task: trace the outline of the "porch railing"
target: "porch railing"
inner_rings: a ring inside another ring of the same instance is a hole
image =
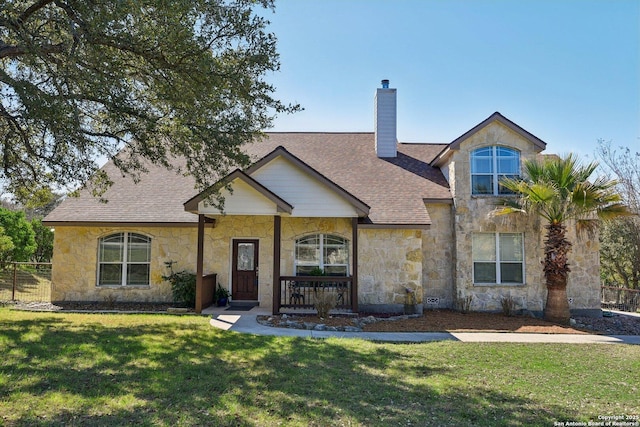
[[[337,304],[336,308],[346,310],[352,309],[354,300],[353,283],[352,277],[324,276],[280,276],[280,308],[290,308],[313,309],[316,301],[320,295],[327,293],[331,293],[335,294]]]

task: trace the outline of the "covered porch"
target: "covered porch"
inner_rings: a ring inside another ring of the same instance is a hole
[[[335,296],[336,310],[354,312],[358,312],[358,219],[337,218],[332,221],[343,224],[345,229],[350,225],[349,246],[349,267],[346,275],[333,274],[324,276],[306,275],[295,270],[294,265],[295,240],[291,235],[297,231],[288,230],[283,237],[282,225],[283,217],[279,215],[273,215],[269,236],[253,239],[227,237],[232,248],[236,248],[236,242],[256,243],[255,261],[250,261],[248,270],[241,272],[249,277],[245,284],[240,277],[236,283],[241,254],[235,249],[227,251],[229,259],[217,265],[229,265],[230,272],[215,272],[231,278],[231,283],[227,286],[234,296],[233,301],[255,300],[262,308],[270,308],[273,315],[283,312],[315,309],[315,303],[322,296],[329,294]],[[196,312],[201,313],[203,309],[215,304],[216,274],[205,271],[205,230],[218,227],[217,221],[203,214],[199,214],[197,239],[196,276]],[[237,293],[239,287],[255,288],[255,296],[246,298]],[[285,216],[286,228],[292,228],[291,222],[296,223],[298,228],[300,222]],[[307,233],[317,232],[317,228],[308,228]],[[310,219],[304,223],[316,222]],[[212,229],[207,233],[216,233]],[[270,247],[264,244],[273,243]],[[346,234],[341,230],[340,235]]]
[[[233,300],[255,300],[263,307],[270,306],[274,315],[285,309],[312,309],[319,296],[334,294],[339,308],[358,312],[358,221],[369,214],[370,207],[280,146],[245,170],[235,170],[217,183],[185,203],[184,210],[198,215],[196,306],[197,313],[214,302],[211,287],[206,283],[204,267],[205,238],[210,238],[207,249],[214,245],[216,254],[208,265],[216,265],[219,271],[206,271],[218,274],[218,280],[228,280]],[[339,254],[340,262],[322,262],[323,258],[338,254],[327,244],[313,249],[320,260],[316,265],[320,275],[310,274],[314,262],[299,261],[298,240],[314,235],[321,239],[329,237],[345,241]],[[216,206],[212,201],[214,193],[224,198],[224,207]],[[210,223],[213,229],[205,236],[205,226]]]

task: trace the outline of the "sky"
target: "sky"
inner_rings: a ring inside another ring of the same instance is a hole
[[[397,88],[398,140],[404,142],[449,143],[497,111],[547,143],[546,153],[564,154],[574,152],[586,159],[593,159],[598,139],[612,141],[613,147],[625,146],[640,152],[640,0],[276,0],[275,13],[268,13],[269,29],[277,36],[281,70],[267,78],[276,88],[276,97],[287,103],[300,103],[305,111],[277,117],[271,131],[373,131],[373,97],[382,79],[389,79],[391,88]]]

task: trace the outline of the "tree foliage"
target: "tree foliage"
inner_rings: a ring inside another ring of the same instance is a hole
[[[597,154],[600,159],[603,170],[618,181],[618,190],[631,210],[636,215],[621,218],[605,225],[600,235],[601,249],[601,277],[606,285],[640,289],[640,152],[633,152],[628,148],[621,147],[618,151],[611,147],[611,143],[600,140],[598,145]]]
[[[0,226],[0,260],[7,259],[10,257],[14,248],[14,245],[11,237],[6,235],[3,227]]]
[[[112,159],[122,172],[136,179],[148,163],[174,168],[174,157],[184,158],[183,172],[193,175],[199,189],[205,188],[230,166],[244,166],[249,160],[241,149],[242,145],[258,136],[262,130],[269,127],[275,114],[298,110],[297,106],[285,105],[273,97],[275,89],[264,78],[279,68],[275,36],[266,31],[267,20],[255,13],[255,8],[273,9],[273,0],[150,0],[104,2],[72,0],[4,0],[0,8],[0,137],[0,177],[7,191],[30,194],[44,187],[74,188],[93,177],[90,185],[95,194],[101,194],[110,183],[109,178],[97,170],[99,159]],[[124,146],[127,155],[116,155]]]
[[[24,213],[19,211],[12,211],[5,209],[0,209],[0,225],[4,230],[5,235],[11,238],[13,249],[1,254],[0,263],[13,262],[27,262],[36,249],[35,235],[30,223],[26,219]]]
[[[599,165],[594,162],[583,166],[574,155],[570,154],[564,158],[550,158],[543,161],[525,161],[524,166],[524,177],[520,179],[505,179],[500,182],[503,186],[516,193],[517,197],[501,201],[502,205],[495,213],[500,214],[508,214],[521,213],[538,215],[547,221],[544,245],[545,256],[543,262],[543,266],[548,292],[545,316],[547,320],[568,324],[570,315],[566,291],[567,281],[570,270],[568,261],[572,243],[566,237],[566,227],[569,222],[574,222],[579,230],[594,231],[602,220],[608,220],[629,214],[628,208],[622,203],[622,197],[616,191],[616,182],[605,177],[599,177],[589,180]]]
[[[31,261],[36,262],[50,262],[53,255],[54,232],[48,227],[42,224],[42,219],[34,218],[30,223],[33,230],[36,247],[31,257]]]

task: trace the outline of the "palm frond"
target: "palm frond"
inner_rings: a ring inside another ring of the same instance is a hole
[[[557,157],[547,158],[543,161],[530,160],[523,163],[524,178],[518,179],[504,179],[500,184],[517,194],[514,201],[502,200],[496,214],[502,215],[525,212],[538,214],[550,223],[555,224],[571,220],[579,221],[582,228],[594,227],[593,218],[605,219],[628,214],[628,209],[622,203],[622,198],[616,191],[616,181],[609,180],[604,177],[599,177],[592,181],[588,180],[598,167],[597,161],[582,165],[578,157],[572,153],[563,158]]]

